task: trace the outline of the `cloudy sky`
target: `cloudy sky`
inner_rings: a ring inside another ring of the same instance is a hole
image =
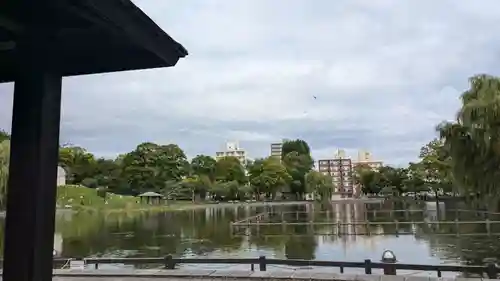
[[[178,143],[190,157],[200,154],[212,155],[224,146],[225,141],[238,140],[252,158],[267,156],[270,143],[286,138],[302,138],[310,144],[316,159],[332,156],[336,148],[345,148],[350,155],[358,149],[368,149],[378,158],[392,164],[402,164],[416,158],[419,147],[434,136],[434,126],[441,121],[452,119],[459,105],[458,97],[467,86],[467,77],[479,73],[500,74],[500,36],[496,28],[500,25],[500,1],[439,0],[377,0],[273,0],[134,0],[140,7],[167,32],[189,50],[191,54],[172,68],[70,78],[63,79],[63,92],[62,142],[80,145],[100,156],[110,157],[132,150],[139,142]],[[9,129],[11,117],[12,85],[0,85],[0,128]]]

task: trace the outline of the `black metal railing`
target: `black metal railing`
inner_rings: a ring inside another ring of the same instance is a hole
[[[153,258],[89,258],[83,259],[84,265],[93,265],[94,269],[99,269],[99,265],[108,264],[143,265],[147,265],[158,264],[163,265],[165,269],[175,269],[176,265],[183,264],[233,264],[250,265],[250,270],[254,271],[256,265],[260,271],[266,271],[269,265],[301,266],[330,267],[339,268],[340,273],[344,273],[346,268],[357,268],[364,269],[365,274],[372,274],[372,269],[382,269],[385,275],[396,275],[398,270],[432,271],[437,273],[437,277],[441,277],[443,272],[460,272],[466,274],[474,274],[491,279],[496,279],[500,269],[493,263],[483,266],[461,265],[434,265],[416,264],[373,262],[369,259],[360,262],[338,261],[305,260],[283,259],[269,259],[264,256],[256,258],[176,258],[169,255],[165,257]],[[54,266],[57,267],[68,264],[69,259],[54,259]]]

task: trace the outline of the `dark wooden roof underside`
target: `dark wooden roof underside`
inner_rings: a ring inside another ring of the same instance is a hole
[[[37,0],[47,3],[51,12],[50,16],[57,27],[56,39],[51,49],[55,50],[59,57],[58,61],[64,76],[110,72],[173,66],[179,59],[187,55],[186,49],[174,40],[159,27],[145,14],[129,0]],[[26,2],[31,0],[0,0],[0,83],[14,81],[16,76],[16,51],[17,41],[24,28],[29,20]]]

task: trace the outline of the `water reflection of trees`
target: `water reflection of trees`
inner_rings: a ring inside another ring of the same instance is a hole
[[[427,225],[423,224],[417,227],[416,239],[423,240],[428,242],[431,249],[434,254],[448,260],[453,260],[465,264],[482,265],[490,261],[496,261],[500,260],[500,244],[499,242],[500,224],[496,223],[492,223],[489,230],[490,234],[488,236],[488,230],[484,221],[488,218],[493,221],[499,220],[497,215],[477,212],[463,205],[453,205],[444,208],[437,213],[437,220],[452,223],[447,223]],[[461,224],[462,221],[478,221],[478,223],[473,223]],[[455,210],[460,209],[460,211]]]
[[[196,210],[181,212],[173,212],[158,214],[145,214],[130,216],[117,215],[104,217],[93,214],[80,214],[76,216],[69,222],[58,223],[58,229],[63,235],[63,256],[83,256],[113,254],[119,254],[139,256],[160,256],[170,254],[181,254],[187,252],[202,254],[216,250],[230,250],[239,248],[242,243],[242,237],[231,236],[230,222],[239,219],[244,215],[235,210],[212,208],[214,209]]]
[[[356,243],[356,236],[343,234],[396,234],[414,233],[417,240],[427,241],[433,254],[448,260],[461,260],[465,263],[481,264],[484,258],[500,258],[500,244],[497,236],[471,237],[466,234],[479,233],[486,233],[485,224],[423,224],[424,219],[449,221],[462,220],[484,220],[484,216],[480,216],[473,212],[462,212],[427,210],[421,206],[385,204],[366,205],[340,204],[323,206],[305,205],[258,208],[241,207],[201,209],[188,211],[153,214],[130,215],[126,214],[103,216],[82,213],[74,216],[71,221],[58,222],[57,230],[63,236],[63,255],[69,257],[90,256],[163,256],[168,254],[201,256],[214,254],[221,255],[252,249],[270,252],[292,259],[314,259],[320,236],[323,241],[335,243],[339,240],[348,244]],[[267,209],[270,213],[265,222],[274,222],[277,224],[256,226],[232,230],[230,223],[261,212]],[[345,223],[341,230],[343,235],[338,235],[338,225],[324,223],[338,221]],[[491,233],[500,233],[500,224],[491,224]],[[294,225],[279,223],[283,220],[291,222],[302,222],[302,224]],[[320,225],[309,224],[312,222],[324,222]],[[413,225],[405,222],[421,222]],[[461,235],[439,235],[457,233]]]

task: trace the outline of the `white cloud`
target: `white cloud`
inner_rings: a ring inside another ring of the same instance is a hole
[[[253,158],[269,154],[269,143],[285,138],[304,138],[312,146],[315,158],[330,157],[339,146],[355,154],[357,148],[371,149],[376,157],[391,163],[400,163],[415,159],[420,146],[433,137],[435,125],[441,121],[453,119],[459,104],[458,96],[467,86],[467,77],[479,73],[500,74],[498,66],[500,42],[493,27],[500,24],[500,3],[496,1],[409,1],[386,0],[377,1],[343,0],[334,1],[280,0],[276,1],[256,0],[227,1],[207,0],[180,1],[168,0],[135,0],[158,24],[189,50],[191,54],[172,68],[70,78],[64,79],[62,141],[80,144],[99,154],[108,156],[130,150],[140,141],[177,142],[190,155],[214,153],[227,140],[239,140]],[[0,85],[0,128],[9,128],[12,99],[12,85]]]

